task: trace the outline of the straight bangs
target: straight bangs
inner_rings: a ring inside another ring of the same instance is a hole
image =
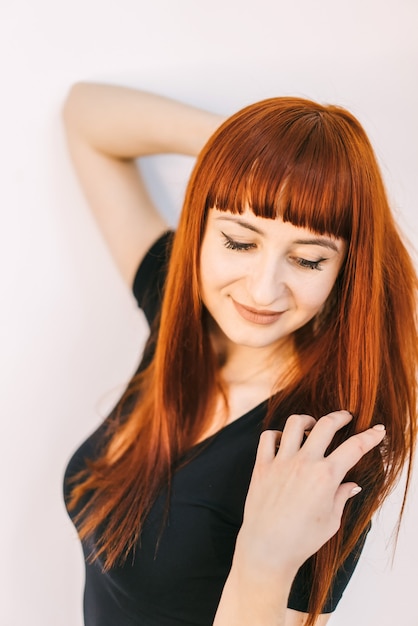
[[[337,107],[325,107],[310,101],[297,98],[272,98],[248,107],[229,119],[208,144],[206,152],[203,156],[201,172],[204,177],[198,185],[205,200],[205,210],[215,207],[219,210],[241,213],[248,207],[258,216],[270,219],[279,217],[299,227],[305,227],[315,232],[349,240],[353,226],[353,176],[358,177],[358,171],[352,172],[351,162],[358,163],[358,153],[353,160],[348,151],[355,143],[346,111]]]

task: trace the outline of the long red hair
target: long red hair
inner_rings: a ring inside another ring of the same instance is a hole
[[[349,475],[363,487],[362,503],[353,514],[356,498],[347,503],[340,531],[315,555],[308,626],[312,626],[323,605],[337,569],[354,547],[374,513],[394,485],[406,463],[408,486],[417,432],[416,378],[418,358],[416,307],[417,280],[412,263],[395,226],[376,159],[366,135],[358,121],[346,110],[297,98],[273,98],[249,106],[231,117],[211,138],[199,156],[187,190],[183,210],[173,244],[154,355],[148,368],[132,380],[120,404],[120,419],[109,433],[109,441],[100,458],[91,462],[72,494],[71,506],[77,505],[88,491],[90,495],[78,518],[81,537],[95,537],[94,557],[103,556],[106,569],[125,558],[135,548],[144,520],[162,486],[169,484],[175,462],[199,439],[207,428],[220,387],[217,360],[210,342],[207,315],[201,301],[199,282],[200,251],[208,211],[211,207],[241,213],[248,204],[257,216],[273,219],[279,215],[290,223],[347,240],[347,257],[320,318],[309,323],[294,334],[299,363],[285,387],[272,396],[265,425],[273,424],[278,411],[310,413],[316,417],[342,407],[354,414],[354,421],[336,436],[332,448],[352,433],[366,429],[375,422],[385,422],[387,433],[384,446],[367,454]]]

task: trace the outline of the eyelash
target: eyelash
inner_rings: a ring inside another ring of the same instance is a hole
[[[225,237],[224,246],[228,249],[239,251],[246,251],[248,250],[256,247],[255,244],[251,243],[240,243],[235,241],[222,232],[222,235]]]
[[[326,259],[322,258],[317,261],[310,261],[306,259],[301,258],[297,258],[296,261],[298,265],[304,269],[308,269],[321,271],[323,267],[320,267],[321,262],[322,262]]]
[[[256,247],[255,243],[241,243],[236,241],[232,239],[222,232],[223,237],[225,238],[224,245],[227,249],[238,251],[247,251]],[[294,258],[297,265],[303,269],[307,269],[320,271],[323,269],[319,266],[326,258],[321,258],[316,261],[311,261],[306,259],[300,258]]]

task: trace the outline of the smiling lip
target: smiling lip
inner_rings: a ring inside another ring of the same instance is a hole
[[[232,299],[232,301],[238,313],[246,320],[256,324],[265,325],[271,324],[277,321],[281,316],[283,312],[270,311],[266,310],[257,310],[243,305],[239,303]]]

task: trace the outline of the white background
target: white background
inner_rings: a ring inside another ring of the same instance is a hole
[[[361,119],[377,151],[392,203],[401,225],[415,247],[418,241],[418,138],[417,47],[418,3],[414,0],[212,0],[208,1],[184,0],[73,0],[64,3],[51,0],[2,0],[0,30],[1,281],[0,364],[2,423],[0,446],[1,516],[0,551],[1,626],[80,626],[83,573],[81,551],[62,504],[61,483],[65,463],[77,444],[97,425],[120,392],[137,363],[145,331],[144,321],[113,267],[74,178],[64,144],[59,108],[71,83],[81,79],[106,80],[141,86],[228,114],[252,101],[274,95],[293,94],[345,105]],[[375,524],[357,572],[331,622],[333,626],[417,626],[418,492],[413,485],[393,567],[390,538],[402,496],[396,491]],[[161,205],[174,217],[179,206],[191,160],[171,157],[150,159],[146,169]]]

